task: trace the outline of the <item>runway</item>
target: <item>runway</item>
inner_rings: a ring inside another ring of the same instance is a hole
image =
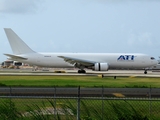
[[[0,96],[48,96],[55,97],[53,96],[60,97],[78,97],[76,96],[85,97],[118,97],[125,98],[132,97],[155,98],[159,98],[160,96],[160,88],[114,88],[81,88],[79,92],[78,88],[69,88],[61,87],[63,88],[57,87],[58,88],[51,87],[53,88],[41,87],[40,88],[34,87],[0,87]],[[52,75],[50,76],[59,75],[72,75],[76,76],[80,75],[90,76],[95,76],[102,75],[102,73],[104,77],[107,76],[126,76],[153,77],[160,77],[160,72],[158,71],[152,72],[151,70],[146,74],[142,73],[145,71],[141,70],[112,70],[105,72],[101,72],[89,71],[88,70],[86,74],[78,74],[76,70],[65,70],[65,73],[56,73],[53,71],[33,71],[22,69],[15,70],[1,69],[0,71],[0,75]]]
[[[144,70],[111,70],[103,72],[102,71],[98,71],[86,70],[86,73],[85,74],[81,74],[77,73],[77,72],[76,68],[75,70],[59,69],[61,70],[57,69],[59,70],[55,69],[57,70],[52,69],[46,70],[42,70],[32,71],[32,69],[0,69],[0,75],[45,75],[49,76],[60,75],[66,75],[83,76],[95,76],[102,75],[102,73],[104,77],[107,76],[128,76],[126,77],[130,76],[149,77],[160,77],[160,71],[156,71],[148,70],[148,73],[146,74],[144,74]]]

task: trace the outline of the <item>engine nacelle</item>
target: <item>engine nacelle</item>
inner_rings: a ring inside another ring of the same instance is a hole
[[[109,66],[108,63],[95,63],[94,68],[95,71],[108,71]]]

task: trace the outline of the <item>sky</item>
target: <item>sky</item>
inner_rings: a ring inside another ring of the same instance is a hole
[[[4,61],[8,58],[2,54],[7,53],[12,53],[11,49],[3,28],[10,28],[15,31],[22,40],[35,51],[40,52],[57,52],[88,53],[143,53],[151,55],[157,59],[160,55],[160,0],[0,0],[0,61]]]

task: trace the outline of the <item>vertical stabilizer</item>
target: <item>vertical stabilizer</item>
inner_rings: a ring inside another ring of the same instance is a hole
[[[12,49],[13,53],[18,55],[18,54],[33,53],[34,52],[31,48],[30,49],[26,43],[25,44],[23,40],[22,42],[22,40],[12,29],[8,28],[4,28],[5,32],[9,42]]]

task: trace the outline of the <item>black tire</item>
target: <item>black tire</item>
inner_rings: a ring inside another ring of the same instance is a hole
[[[81,70],[78,70],[78,73],[81,73]]]
[[[147,74],[147,71],[144,71],[144,74]]]
[[[84,70],[82,70],[82,73],[86,73],[86,71]]]
[[[84,70],[78,70],[78,73],[86,73],[86,71]]]

